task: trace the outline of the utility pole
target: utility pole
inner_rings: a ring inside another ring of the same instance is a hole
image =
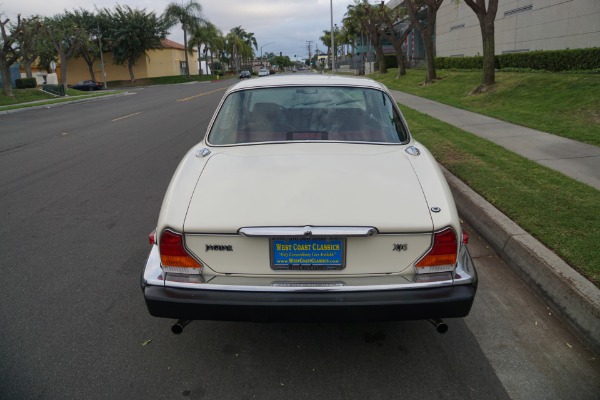
[[[309,70],[312,66],[312,62],[311,60],[312,58],[311,49],[312,41],[307,41],[308,54],[309,66]]]
[[[331,45],[332,65],[332,72],[335,73],[335,66],[334,45],[334,41],[333,20],[333,11],[332,0],[330,0],[330,26],[331,32],[330,37]]]
[[[101,62],[101,66],[103,78],[103,88],[107,90],[107,85],[105,68],[103,56],[102,45],[102,37],[99,26],[99,22],[97,21],[98,38],[99,42],[99,47]]]

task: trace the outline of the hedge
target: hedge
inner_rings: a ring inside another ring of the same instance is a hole
[[[22,78],[20,79],[16,79],[15,82],[16,88],[19,89],[35,88],[37,86],[37,82],[35,78]]]
[[[589,48],[587,49],[574,49],[550,51],[540,51],[512,53],[496,55],[496,69],[507,69],[511,68],[520,69],[542,70],[554,72],[596,70],[600,69],[600,48]],[[475,57],[436,57],[435,62],[436,68],[443,69],[481,69],[483,66],[483,57],[479,56]]]

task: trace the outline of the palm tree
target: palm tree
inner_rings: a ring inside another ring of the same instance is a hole
[[[375,50],[378,61],[380,73],[387,73],[382,45],[383,31],[385,30],[385,26],[378,11],[378,7],[386,7],[383,5],[376,5],[372,6],[367,0],[355,0],[354,5],[348,5],[346,17],[343,22],[353,26],[355,31],[359,25],[369,37]]]
[[[323,30],[323,35],[318,38],[327,49],[327,53],[329,61],[328,60],[328,65],[331,65],[331,59],[332,59],[330,51],[331,49],[331,31],[327,30]]]
[[[239,26],[230,30],[230,31],[226,39],[227,43],[227,47],[231,55],[232,62],[234,62],[236,71],[239,71],[241,60],[246,59],[251,59],[255,56],[252,47],[257,48],[257,43],[253,33],[248,33],[240,26]]]
[[[211,57],[212,59],[214,45],[216,41],[216,38],[221,34],[215,25],[205,20],[205,22],[195,27],[195,28],[191,33],[191,37],[188,43],[188,51],[193,53],[193,48],[197,46],[199,57],[202,52],[206,58],[209,49],[211,49]],[[199,74],[202,75],[202,68],[199,68]],[[204,50],[201,49],[202,45],[204,45]]]
[[[187,32],[193,32],[195,28],[199,25],[202,20],[201,16],[202,6],[194,0],[189,0],[187,4],[179,4],[175,2],[170,3],[165,10],[164,17],[168,22],[168,26],[171,27],[178,23],[181,24],[184,35],[184,47],[188,50],[187,37]],[[186,49],[185,54],[185,68],[187,77],[190,77],[188,56],[188,52]]]

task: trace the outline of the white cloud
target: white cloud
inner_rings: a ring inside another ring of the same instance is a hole
[[[316,45],[323,50],[323,44],[319,41],[322,31],[330,28],[330,0],[200,0],[204,16],[225,33],[234,27],[241,26],[248,32],[253,32],[258,43],[259,48],[269,42],[275,42],[264,47],[263,52],[281,52],[285,55],[303,57],[307,55],[306,42],[312,41],[312,50]],[[128,5],[133,8],[144,8],[149,11],[154,11],[158,14],[163,12],[170,0],[128,0],[124,1],[104,0],[26,0],[0,0],[0,12],[14,21],[19,13],[24,16],[34,15],[51,16],[69,10],[80,8],[91,10],[98,8],[112,8],[117,4]],[[340,24],[347,7],[354,0],[333,0],[334,23]],[[183,42],[183,35],[179,27],[172,27],[169,38],[178,42]]]

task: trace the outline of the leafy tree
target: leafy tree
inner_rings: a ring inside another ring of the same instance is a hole
[[[87,39],[88,34],[82,27],[78,26],[75,20],[67,13],[45,18],[43,24],[43,29],[45,33],[44,37],[51,44],[59,58],[61,67],[61,77],[60,82],[66,88],[67,82],[68,60],[73,57]]]
[[[19,14],[17,17],[17,25],[9,25],[10,20],[7,17],[4,21],[0,20],[0,31],[1,35],[0,40],[0,72],[3,84],[3,94],[7,96],[13,97],[10,68],[13,63],[16,62],[20,55],[20,50],[18,46],[18,41],[22,35],[21,26],[22,22]]]
[[[394,28],[395,21],[403,20],[405,17],[405,9],[398,7],[392,9],[385,7],[380,7],[379,11],[386,28],[383,32],[385,38],[387,38],[392,44],[394,48],[397,62],[398,64],[398,69],[397,78],[406,74],[405,59],[402,50],[402,44],[407,38],[411,31],[413,30],[412,23],[398,35]]]
[[[435,32],[436,18],[438,10],[444,0],[405,0],[404,3],[406,6],[411,23],[420,33],[424,43],[425,50],[426,76],[425,83],[430,83],[437,78],[434,60],[434,44],[433,37]],[[423,8],[425,8],[427,12],[427,19],[426,23],[418,19],[418,12]]]
[[[475,13],[479,20],[482,37],[483,47],[483,78],[482,85],[475,92],[485,92],[490,87],[495,84],[495,40],[494,35],[495,27],[494,23],[498,7],[498,0],[487,0],[488,5],[486,10],[486,1],[482,0],[465,0],[465,2]]]
[[[380,7],[385,7],[383,4],[374,6],[370,5],[367,0],[360,0],[362,1],[357,1],[352,5],[348,5],[345,19],[349,24],[354,26],[353,30],[356,30],[356,25],[359,24],[364,32],[369,36],[376,53],[377,58],[379,61],[379,73],[387,73],[382,43],[383,36],[386,26],[381,17]]]
[[[290,56],[276,56],[272,53],[269,54],[273,54],[273,57],[269,57],[269,61],[272,65],[276,65],[281,68],[284,68],[292,66],[293,64],[289,57]]]
[[[82,57],[87,65],[91,80],[96,80],[93,65],[100,57],[100,45],[98,41],[100,37],[100,32],[105,29],[107,29],[106,19],[102,18],[98,15],[83,9],[67,12],[67,16],[81,29],[86,32],[82,33],[80,46],[75,53],[75,58]],[[100,25],[102,20],[102,25],[102,30]]]
[[[38,16],[33,16],[28,19],[23,19],[21,26],[21,34],[18,40],[21,53],[21,62],[23,63],[26,73],[26,78],[33,78],[32,67],[33,62],[39,57],[39,47],[40,37],[39,32],[41,28],[41,23]]]
[[[133,9],[128,6],[123,6],[117,5],[113,12],[105,8],[104,13],[109,19],[111,23],[106,33],[113,53],[113,62],[117,65],[127,65],[132,83],[135,79],[133,67],[140,57],[144,56],[149,57],[145,51],[162,48],[161,40],[165,38],[167,33],[167,23],[153,12],[146,12],[146,10]]]
[[[382,4],[373,6],[366,1],[368,0],[363,0],[362,6],[364,15],[363,24],[373,44],[378,62],[379,72],[383,74],[387,72],[387,69],[385,61],[385,56],[383,50],[383,32],[387,29],[381,17],[380,7],[386,7]]]
[[[165,10],[164,17],[169,28],[178,23],[181,24],[184,35],[184,47],[188,50],[187,34],[196,30],[202,20],[201,16],[202,6],[194,0],[189,0],[186,4],[174,2],[170,3]],[[190,78],[190,73],[188,55],[188,51],[185,52],[186,74]]]
[[[37,57],[37,62],[39,67],[48,71],[51,69],[51,65],[52,61],[57,62],[59,61],[55,50],[53,46],[50,42],[42,26],[39,31],[36,37],[35,49],[35,53]]]

